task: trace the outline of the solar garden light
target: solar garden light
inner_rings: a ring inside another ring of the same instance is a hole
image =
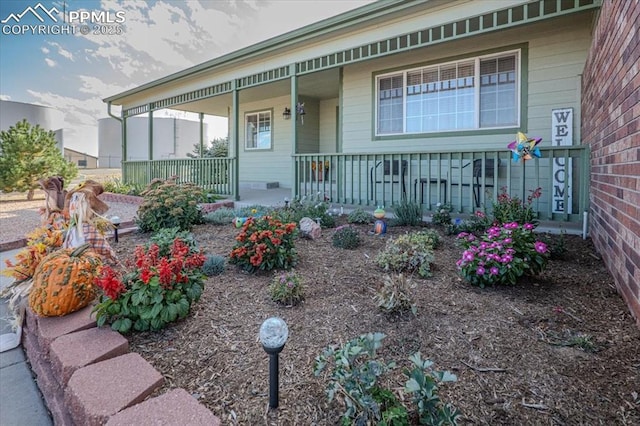
[[[121,223],[121,218],[120,220],[119,216],[112,216],[111,219],[111,223],[113,224],[114,228],[114,240],[117,244],[118,240],[118,229]]]
[[[278,355],[283,349],[288,337],[288,328],[286,323],[283,319],[276,317],[271,317],[264,321],[261,326],[259,332],[259,339],[263,346],[264,350],[268,353],[270,358],[269,365],[269,408],[277,408],[279,403],[278,386],[279,388],[279,362]]]
[[[286,209],[288,209],[290,200],[288,199],[290,198],[286,197],[284,198],[285,208]]]

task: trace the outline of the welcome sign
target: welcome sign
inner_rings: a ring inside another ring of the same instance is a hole
[[[572,160],[569,158],[566,163],[564,157],[555,157],[553,161],[553,180],[552,213],[572,213]],[[573,143],[573,108],[552,109],[552,146],[571,146]],[[565,203],[565,194],[566,196],[566,206]]]

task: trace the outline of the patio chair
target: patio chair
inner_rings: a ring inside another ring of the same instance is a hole
[[[376,163],[370,170],[370,189],[371,187],[370,199],[373,200],[375,195],[374,184],[394,184],[396,183],[401,184],[403,199],[406,199],[406,186],[405,177],[407,172],[408,164],[408,160],[384,160]],[[380,171],[380,166],[382,167]]]

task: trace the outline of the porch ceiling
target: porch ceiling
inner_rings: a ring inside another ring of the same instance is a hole
[[[339,93],[339,70],[335,68],[315,73],[311,75],[301,76],[298,81],[298,95],[305,98],[324,99],[338,98]],[[232,103],[231,93],[173,106],[171,108],[177,110],[227,117]],[[290,82],[288,78],[262,85],[256,86],[240,91],[240,102],[245,103],[290,95]]]

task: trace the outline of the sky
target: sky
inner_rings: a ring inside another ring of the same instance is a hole
[[[62,111],[65,117],[64,140],[66,147],[97,156],[97,120],[108,116],[104,98],[261,41],[367,4],[373,0],[65,0],[0,0],[0,99],[49,106]],[[220,120],[209,119],[209,139],[226,136],[226,127]],[[181,118],[196,118],[180,112],[174,115]],[[114,107],[113,112],[119,116],[119,110]],[[101,34],[102,30],[113,34]]]

